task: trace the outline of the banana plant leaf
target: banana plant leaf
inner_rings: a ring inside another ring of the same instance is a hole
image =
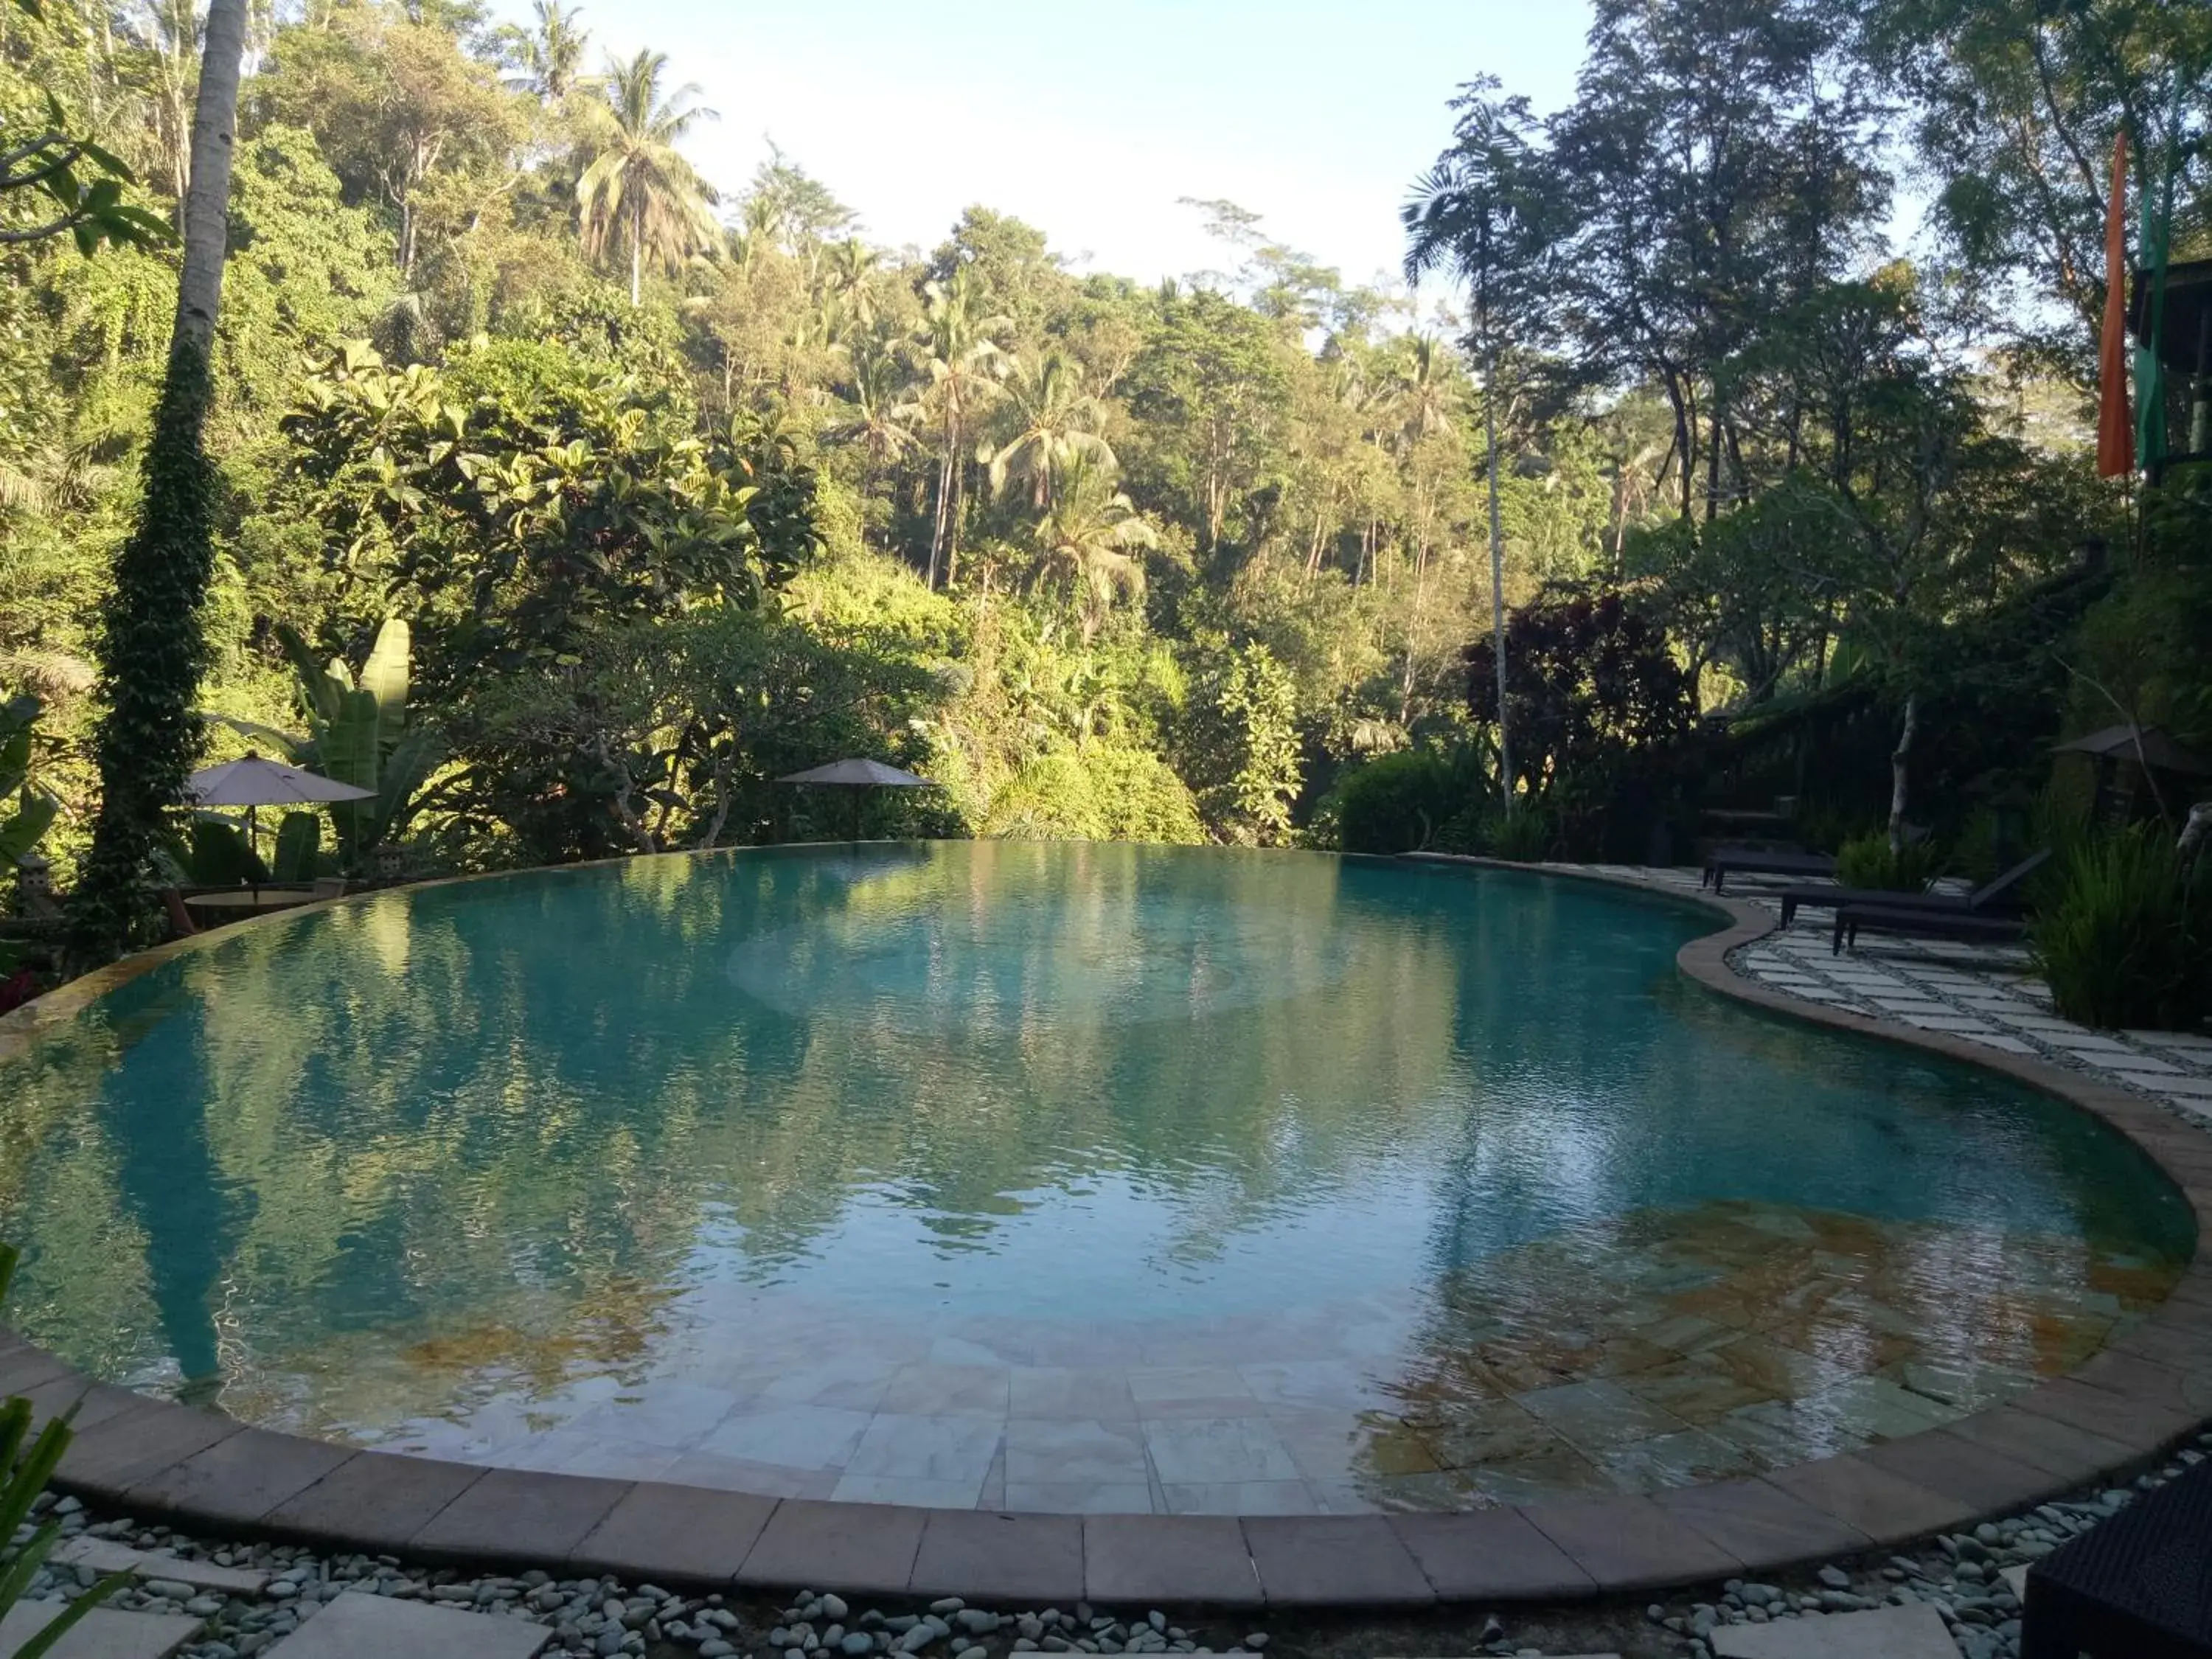
[[[273,629],[287,658],[292,664],[315,716],[325,720],[336,718],[343,696],[353,689],[351,677],[343,672],[343,665],[325,665],[319,661],[301,634],[287,623],[277,623]]]
[[[185,867],[194,885],[226,886],[270,881],[270,871],[252,848],[242,830],[229,820],[210,815],[198,816],[192,823]]]
[[[319,815],[310,812],[289,812],[283,816],[277,834],[272,866],[275,879],[283,884],[312,881],[316,876],[320,848],[322,823]]]
[[[33,740],[32,721],[39,710],[34,700],[21,698],[0,709],[0,796],[15,793],[27,779]],[[25,704],[30,705],[27,715],[20,713]]]
[[[374,791],[379,788],[380,756],[379,734],[380,708],[374,693],[356,690],[347,692],[341,701],[338,714],[325,724],[319,747],[325,776]],[[332,823],[348,867],[357,867],[374,842],[378,801],[374,798],[356,802],[335,804],[331,809]]]
[[[410,628],[404,619],[390,617],[381,625],[371,653],[359,677],[358,686],[375,697],[380,716],[380,746],[387,751],[396,744],[404,729],[410,682]]]
[[[60,804],[57,798],[43,790],[24,787],[14,813],[0,819],[0,866],[13,867],[24,859],[49,830],[58,813]]]
[[[372,846],[401,838],[422,805],[421,793],[425,782],[447,757],[443,739],[432,732],[419,730],[408,733],[386,758],[379,781],[377,799],[362,805],[374,809]]]
[[[207,717],[259,744],[265,744],[287,763],[312,770],[319,769],[312,764],[313,741],[252,720],[225,714],[213,714]]]

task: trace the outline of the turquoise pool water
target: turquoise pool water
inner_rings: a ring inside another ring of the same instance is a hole
[[[1927,1425],[2074,1364],[2162,1294],[2194,1243],[2187,1206],[2136,1151],[2087,1118],[1990,1075],[1753,1014],[1689,986],[1672,956],[1709,921],[1652,900],[1534,876],[1258,853],[1008,842],[676,857],[397,893],[235,934],[137,978],[0,1073],[0,1233],[25,1245],[13,1322],[83,1366],[276,1426],[448,1455],[824,1495],[1066,1508],[1439,1508],[1559,1490],[1641,1488],[1786,1462]]]

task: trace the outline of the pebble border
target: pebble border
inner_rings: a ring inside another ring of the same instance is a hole
[[[1727,965],[1729,952],[1773,929],[1773,916],[1737,899],[1666,893],[1632,878],[1417,854],[1419,859],[1641,890],[1723,917],[1728,925],[1680,948],[1680,969],[1710,990],[1780,1014],[1990,1068],[2096,1115],[2148,1153],[2191,1200],[2201,1231],[2198,1252],[2169,1298],[2142,1323],[2066,1376],[2046,1381],[2009,1403],[1882,1445],[1754,1477],[1638,1496],[1573,1498],[1453,1514],[1260,1516],[1018,1515],[829,1502],[476,1466],[349,1448],[246,1426],[216,1414],[94,1382],[10,1333],[0,1333],[0,1395],[27,1395],[41,1418],[75,1408],[77,1436],[56,1478],[64,1492],[173,1526],[289,1539],[360,1554],[628,1577],[744,1594],[796,1587],[867,1595],[1305,1610],[1567,1602],[1771,1574],[1961,1529],[2137,1470],[2212,1420],[2212,1139],[2134,1094],[2030,1060],[1800,1000],[1741,980]],[[0,1055],[16,1051],[100,994],[230,929],[153,950],[64,987],[0,1020]],[[283,925],[299,910],[238,925]]]

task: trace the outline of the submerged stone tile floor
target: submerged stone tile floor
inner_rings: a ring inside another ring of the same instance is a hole
[[[720,1389],[671,1386],[533,1402],[532,1412],[413,1423],[380,1449],[538,1472],[652,1480],[784,1497],[1014,1512],[1285,1515],[1459,1510],[1568,1495],[1647,1492],[1758,1473],[1913,1434],[1996,1404],[2081,1363],[2163,1295],[2172,1278],[2117,1260],[2094,1264],[2101,1289],[2085,1297],[2070,1249],[2007,1240],[2007,1273],[1930,1304],[1924,1272],[1936,1229],[1741,1201],[1641,1216],[1602,1247],[1568,1236],[1530,1243],[1436,1306],[1347,1305],[1310,1321],[1237,1322],[1179,1336],[1184,1364],[1027,1364],[1020,1323],[972,1332],[947,1358],[827,1310],[789,1352],[744,1320],[744,1369]]]
[[[1475,1510],[1571,1494],[1638,1493],[1750,1475],[1902,1437],[1996,1405],[2080,1364],[2163,1297],[2169,1282],[2116,1261],[2093,1264],[2100,1296],[2082,1297],[2070,1261],[2016,1243],[1989,1305],[1917,1306],[1929,1229],[1741,1202],[1647,1218],[1635,1282],[1563,1239],[1530,1244],[1447,1309],[1376,1299],[1313,1310],[1310,1319],[1092,1327],[1013,1320],[904,1326],[838,1310],[729,1306],[704,1331],[744,1332],[742,1349],[690,1358],[685,1380],[629,1395],[609,1377],[530,1402],[416,1420],[375,1443],[380,1449],[544,1473],[653,1480],[780,1497],[1014,1512],[1308,1515]],[[2094,1033],[2056,1018],[2019,953],[1887,940],[1832,957],[1826,918],[1812,912],[1794,928],[1741,947],[1730,966],[1768,990],[2083,1070],[2195,1115],[2212,1114],[2212,1038]],[[1696,870],[1553,866],[1690,893]],[[1771,889],[1740,878],[1736,897],[1776,908]]]

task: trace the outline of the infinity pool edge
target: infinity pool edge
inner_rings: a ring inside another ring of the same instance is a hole
[[[1605,884],[1708,913],[1725,925],[1680,947],[1679,969],[1718,994],[1803,1022],[1942,1055],[1995,1072],[2092,1115],[2141,1148],[2190,1201],[2199,1230],[2195,1252],[2175,1289],[2143,1322],[2076,1368],[2002,1406],[1867,1449],[1752,1477],[1635,1496],[1580,1498],[1444,1514],[1259,1516],[1013,1514],[832,1502],[477,1466],[354,1448],[242,1425],[221,1414],[94,1382],[10,1332],[0,1331],[0,1395],[27,1395],[40,1419],[75,1410],[77,1436],[56,1478],[62,1490],[182,1528],[298,1538],[331,1548],[756,1590],[811,1588],[863,1594],[1192,1606],[1322,1608],[1563,1601],[1694,1584],[1901,1545],[2134,1471],[2212,1421],[2212,1139],[2146,1100],[2039,1061],[1791,998],[1735,975],[1728,953],[1776,929],[1763,908],[1721,896],[1668,893],[1627,876],[1417,854],[1419,860]],[[0,1058],[20,1051],[99,998],[163,963],[249,927],[272,927],[374,893],[325,900],[161,946],[78,979],[0,1018]],[[548,872],[504,872],[416,884],[419,888]]]

